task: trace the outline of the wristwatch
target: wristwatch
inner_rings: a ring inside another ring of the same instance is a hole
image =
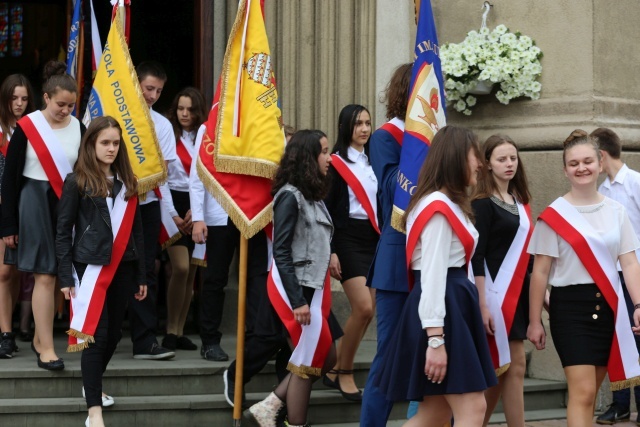
[[[433,337],[428,340],[428,346],[435,349],[443,345],[445,342],[444,338],[434,337]]]

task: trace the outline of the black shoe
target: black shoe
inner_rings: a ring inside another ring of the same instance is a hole
[[[219,344],[209,344],[201,346],[200,352],[201,356],[206,360],[211,361],[228,361],[229,357],[220,346]]]
[[[181,337],[177,337],[177,349],[194,351],[198,349],[197,345],[192,342],[188,337],[184,336],[179,336]]]
[[[177,347],[177,341],[178,337],[174,334],[167,334],[164,338],[161,345],[165,348],[171,351],[175,351]]]
[[[618,422],[626,421],[630,421],[630,412],[628,408],[625,410],[621,410],[617,408],[615,404],[611,404],[608,410],[597,418],[596,421],[597,424],[612,425]]]
[[[12,333],[2,333],[0,337],[0,359],[9,359],[13,357],[13,352],[16,351],[15,344]]]
[[[46,370],[54,371],[63,370],[65,367],[63,359],[60,358],[56,360],[52,360],[48,362],[43,362],[41,361],[39,356],[37,356],[37,363],[38,367],[39,367]]]
[[[154,342],[151,346],[150,350],[148,352],[135,354],[133,356],[134,359],[147,360],[165,360],[173,358],[175,356],[175,352],[166,349],[160,346]]]
[[[231,407],[234,407],[235,389],[235,378],[230,378],[228,369],[223,372],[224,390],[224,395],[227,402]],[[242,406],[244,407],[246,403],[246,396],[243,388],[242,397]]]
[[[335,383],[343,398],[349,401],[356,402],[362,402],[362,393],[360,389],[356,392],[348,393],[342,390],[339,380],[340,379],[339,375],[353,375],[353,370],[339,370],[336,378]]]
[[[21,331],[19,335],[19,339],[24,342],[29,342],[33,341],[33,335],[31,332],[27,331]]]
[[[336,376],[335,380],[332,380],[325,374],[322,379],[323,384],[328,387],[331,388],[335,389],[340,390],[340,388],[337,382],[338,381],[338,377],[339,371],[334,369],[332,369],[327,372],[327,374],[337,375]]]
[[[31,349],[39,358],[40,353],[37,351],[33,342],[32,340],[31,345]]]

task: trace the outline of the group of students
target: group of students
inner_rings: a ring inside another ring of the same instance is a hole
[[[564,143],[563,165],[571,190],[544,210],[534,228],[528,206],[531,196],[516,144],[508,136],[494,135],[481,145],[468,129],[447,125],[435,134],[404,218],[406,235],[390,227],[411,70],[411,63],[397,68],[385,91],[388,122],[372,134],[371,116],[364,106],[348,105],[339,113],[337,141],[331,151],[326,135],[317,129],[294,132],[287,144],[273,184],[273,261],[269,263],[265,231],[250,240],[249,297],[245,383],[278,352],[281,382],[267,398],[244,411],[245,419],[261,427],[279,426],[285,416],[289,426],[305,426],[312,383],[320,378],[349,400],[362,401],[361,425],[385,425],[394,400],[420,402],[406,425],[443,426],[453,418],[457,425],[485,426],[501,395],[509,426],[524,426],[523,382],[525,367],[524,338],[543,349],[546,335],[541,319],[543,304],[549,309],[551,331],[569,384],[568,425],[581,426],[591,423],[596,393],[608,370],[616,388],[640,383],[640,369],[633,334],[640,332],[640,266],[635,253],[640,243],[627,211],[640,210],[600,194],[596,184],[603,165],[610,177],[601,188],[616,199],[614,188],[637,177],[620,165],[620,141],[610,130],[574,131]],[[178,94],[167,119],[150,109],[170,182],[140,200],[118,122],[110,117],[95,118],[87,129],[71,115],[77,99],[76,82],[56,63],[47,65],[43,111],[28,111],[33,95],[26,78],[10,76],[0,91],[13,116],[0,118],[7,150],[2,181],[2,234],[6,247],[3,263],[34,274],[33,308],[36,328],[32,346],[39,368],[64,370],[64,361],[55,354],[52,336],[56,279],[66,299],[72,299],[71,350],[82,350],[81,368],[89,416],[85,425],[103,426],[102,409],[114,400],[102,392],[102,376],[117,345],[127,304],[132,331],[134,358],[163,360],[175,356],[174,349],[194,350],[198,347],[183,335],[195,270],[189,261],[196,244],[206,245],[207,265],[201,296],[201,355],[208,360],[228,360],[220,345],[221,312],[231,257],[239,239],[237,229],[199,180],[192,160],[204,137],[206,109],[200,92],[188,88]],[[168,250],[173,272],[169,285],[167,334],[160,346],[155,336],[157,285],[155,263],[163,211],[170,216],[184,236]],[[353,357],[377,309],[378,348],[363,395],[353,379]],[[158,63],[149,62],[136,67],[144,97],[151,109],[161,93],[167,76]],[[343,331],[331,312],[330,276],[340,281],[352,307]],[[224,373],[226,399],[233,405],[235,363]],[[2,304],[0,317],[5,318],[8,304]],[[529,254],[535,255],[530,277]]]
[[[456,425],[485,426],[501,396],[508,426],[524,426],[523,382],[526,369],[523,340],[528,339],[543,350],[546,336],[541,316],[544,305],[550,313],[550,329],[568,381],[569,394],[567,414],[568,426],[583,426],[592,423],[596,394],[608,371],[614,390],[640,384],[640,367],[633,333],[640,333],[640,267],[636,253],[640,243],[627,211],[636,211],[631,175],[620,160],[620,141],[612,130],[574,131],[563,144],[563,168],[571,189],[543,211],[534,227],[529,207],[530,195],[525,171],[515,142],[505,135],[493,135],[481,145],[471,130],[454,126],[442,127],[434,137],[403,220],[406,236],[390,226],[411,64],[398,67],[386,89],[388,121],[365,142],[368,131],[359,130],[369,117],[355,106],[348,106],[340,113],[352,117],[351,141],[346,149],[339,135],[332,158],[323,134],[317,131],[297,132],[286,148],[274,186],[274,264],[268,286],[276,289],[270,301],[287,332],[294,350],[288,365],[290,373],[267,398],[244,411],[245,419],[260,427],[278,426],[285,412],[290,425],[305,426],[311,383],[332,370],[335,377],[324,378],[325,385],[335,384],[346,397],[352,395],[341,375],[342,362],[335,363],[331,312],[326,305],[327,274],[341,278],[352,307],[352,323],[357,304],[365,308],[377,305],[378,348],[364,392],[360,425],[384,426],[394,401],[412,401],[416,409],[405,426],[445,426],[453,419]],[[598,192],[597,180],[604,167],[608,173],[603,192],[618,183],[630,188],[625,200],[609,192],[619,202]],[[372,288],[365,299],[350,280],[363,276]],[[370,182],[377,182],[376,198],[368,197]],[[369,226],[382,232],[370,238]],[[351,346],[344,335],[340,349]],[[284,295],[289,305],[283,308],[279,302]],[[376,248],[365,256],[371,242]]]
[[[83,392],[89,411],[86,425],[103,426],[102,407],[114,405],[114,399],[102,392],[102,376],[122,335],[121,330],[127,307],[135,359],[164,360],[174,357],[176,349],[197,350],[197,346],[183,334],[192,297],[195,268],[191,261],[196,239],[191,236],[193,227],[228,223],[228,217],[215,201],[189,191],[193,176],[196,131],[208,114],[204,98],[197,89],[187,88],[178,93],[166,118],[152,109],[168,77],[160,64],[149,60],[135,67],[169,173],[168,183],[138,199],[138,189],[122,139],[122,131],[117,121],[109,116],[94,118],[87,128],[71,114],[76,106],[78,90],[75,80],[66,73],[66,66],[58,62],[49,62],[44,69],[43,110],[34,110],[35,97],[29,81],[22,75],[7,76],[0,89],[2,143],[0,162],[2,175],[1,232],[3,237],[0,284],[3,294],[0,310],[1,347],[10,353],[16,349],[11,319],[16,300],[11,293],[14,287],[16,271],[32,273],[35,280],[32,299],[35,328],[31,348],[35,354],[38,368],[54,371],[65,369],[64,360],[55,353],[53,338],[54,302],[56,286],[72,304],[69,351],[82,351]],[[202,289],[201,319],[202,357],[207,360],[228,360],[220,346],[221,299],[216,294],[226,285],[230,258],[223,272],[214,256],[205,271]],[[172,270],[167,289],[167,332],[160,346],[156,336],[157,319],[156,304],[158,294],[156,262],[163,216],[173,220],[183,236],[168,249]],[[203,216],[203,204],[210,206]]]

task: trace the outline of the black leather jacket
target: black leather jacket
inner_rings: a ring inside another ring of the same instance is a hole
[[[56,254],[58,261],[58,274],[60,287],[71,287],[75,285],[72,274],[72,263],[103,265],[108,265],[111,261],[113,245],[113,236],[109,211],[105,198],[99,197],[93,197],[78,189],[75,173],[67,175],[58,207],[56,246]],[[137,286],[146,284],[146,280],[144,263],[142,223],[139,208],[136,212],[132,231],[122,261],[137,261],[136,277],[132,278]],[[118,194],[123,184],[115,178],[113,193]],[[71,235],[75,225],[75,236]]]

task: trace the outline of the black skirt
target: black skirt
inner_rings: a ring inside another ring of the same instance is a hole
[[[418,312],[418,307],[421,295],[420,272],[414,271],[415,285],[406,302],[395,332],[386,348],[380,372],[373,380],[373,384],[381,390],[389,401],[400,401],[404,400],[423,401],[423,396],[432,395],[458,394],[485,390],[497,384],[497,382],[479,306],[477,287],[468,280],[466,271],[460,268],[450,268],[448,272],[445,296],[446,315],[444,321],[445,346],[447,353],[447,373],[442,384],[432,383],[425,374],[426,351],[428,343],[427,335],[421,324]]]
[[[185,215],[190,209],[190,204],[189,193],[180,191],[171,190],[171,194],[173,201],[174,206],[180,217],[184,219]],[[191,253],[195,245],[191,236],[189,235],[182,235],[180,239],[173,244],[174,245],[184,246],[188,248]]]
[[[509,341],[522,341],[526,339],[526,335],[529,322],[529,286],[530,278],[529,274],[526,274],[520,296],[517,304],[511,329],[509,335]]]
[[[563,367],[578,365],[607,366],[614,335],[615,323],[613,311],[596,285],[592,283],[588,284],[571,285],[564,287],[552,287],[549,304],[550,308],[549,317],[551,335]]]
[[[4,262],[9,265],[16,265],[19,271],[43,274],[57,275],[57,264],[55,242],[57,219],[56,209],[59,200],[48,181],[43,181],[25,178],[21,192],[18,207],[19,211],[19,242],[16,249],[6,248]]]
[[[337,229],[333,238],[333,246],[340,262],[341,270],[342,282],[346,281],[352,278],[361,276],[367,277],[375,252],[379,238],[379,234],[377,233],[368,219],[364,220],[349,218],[347,227],[343,228]]]

